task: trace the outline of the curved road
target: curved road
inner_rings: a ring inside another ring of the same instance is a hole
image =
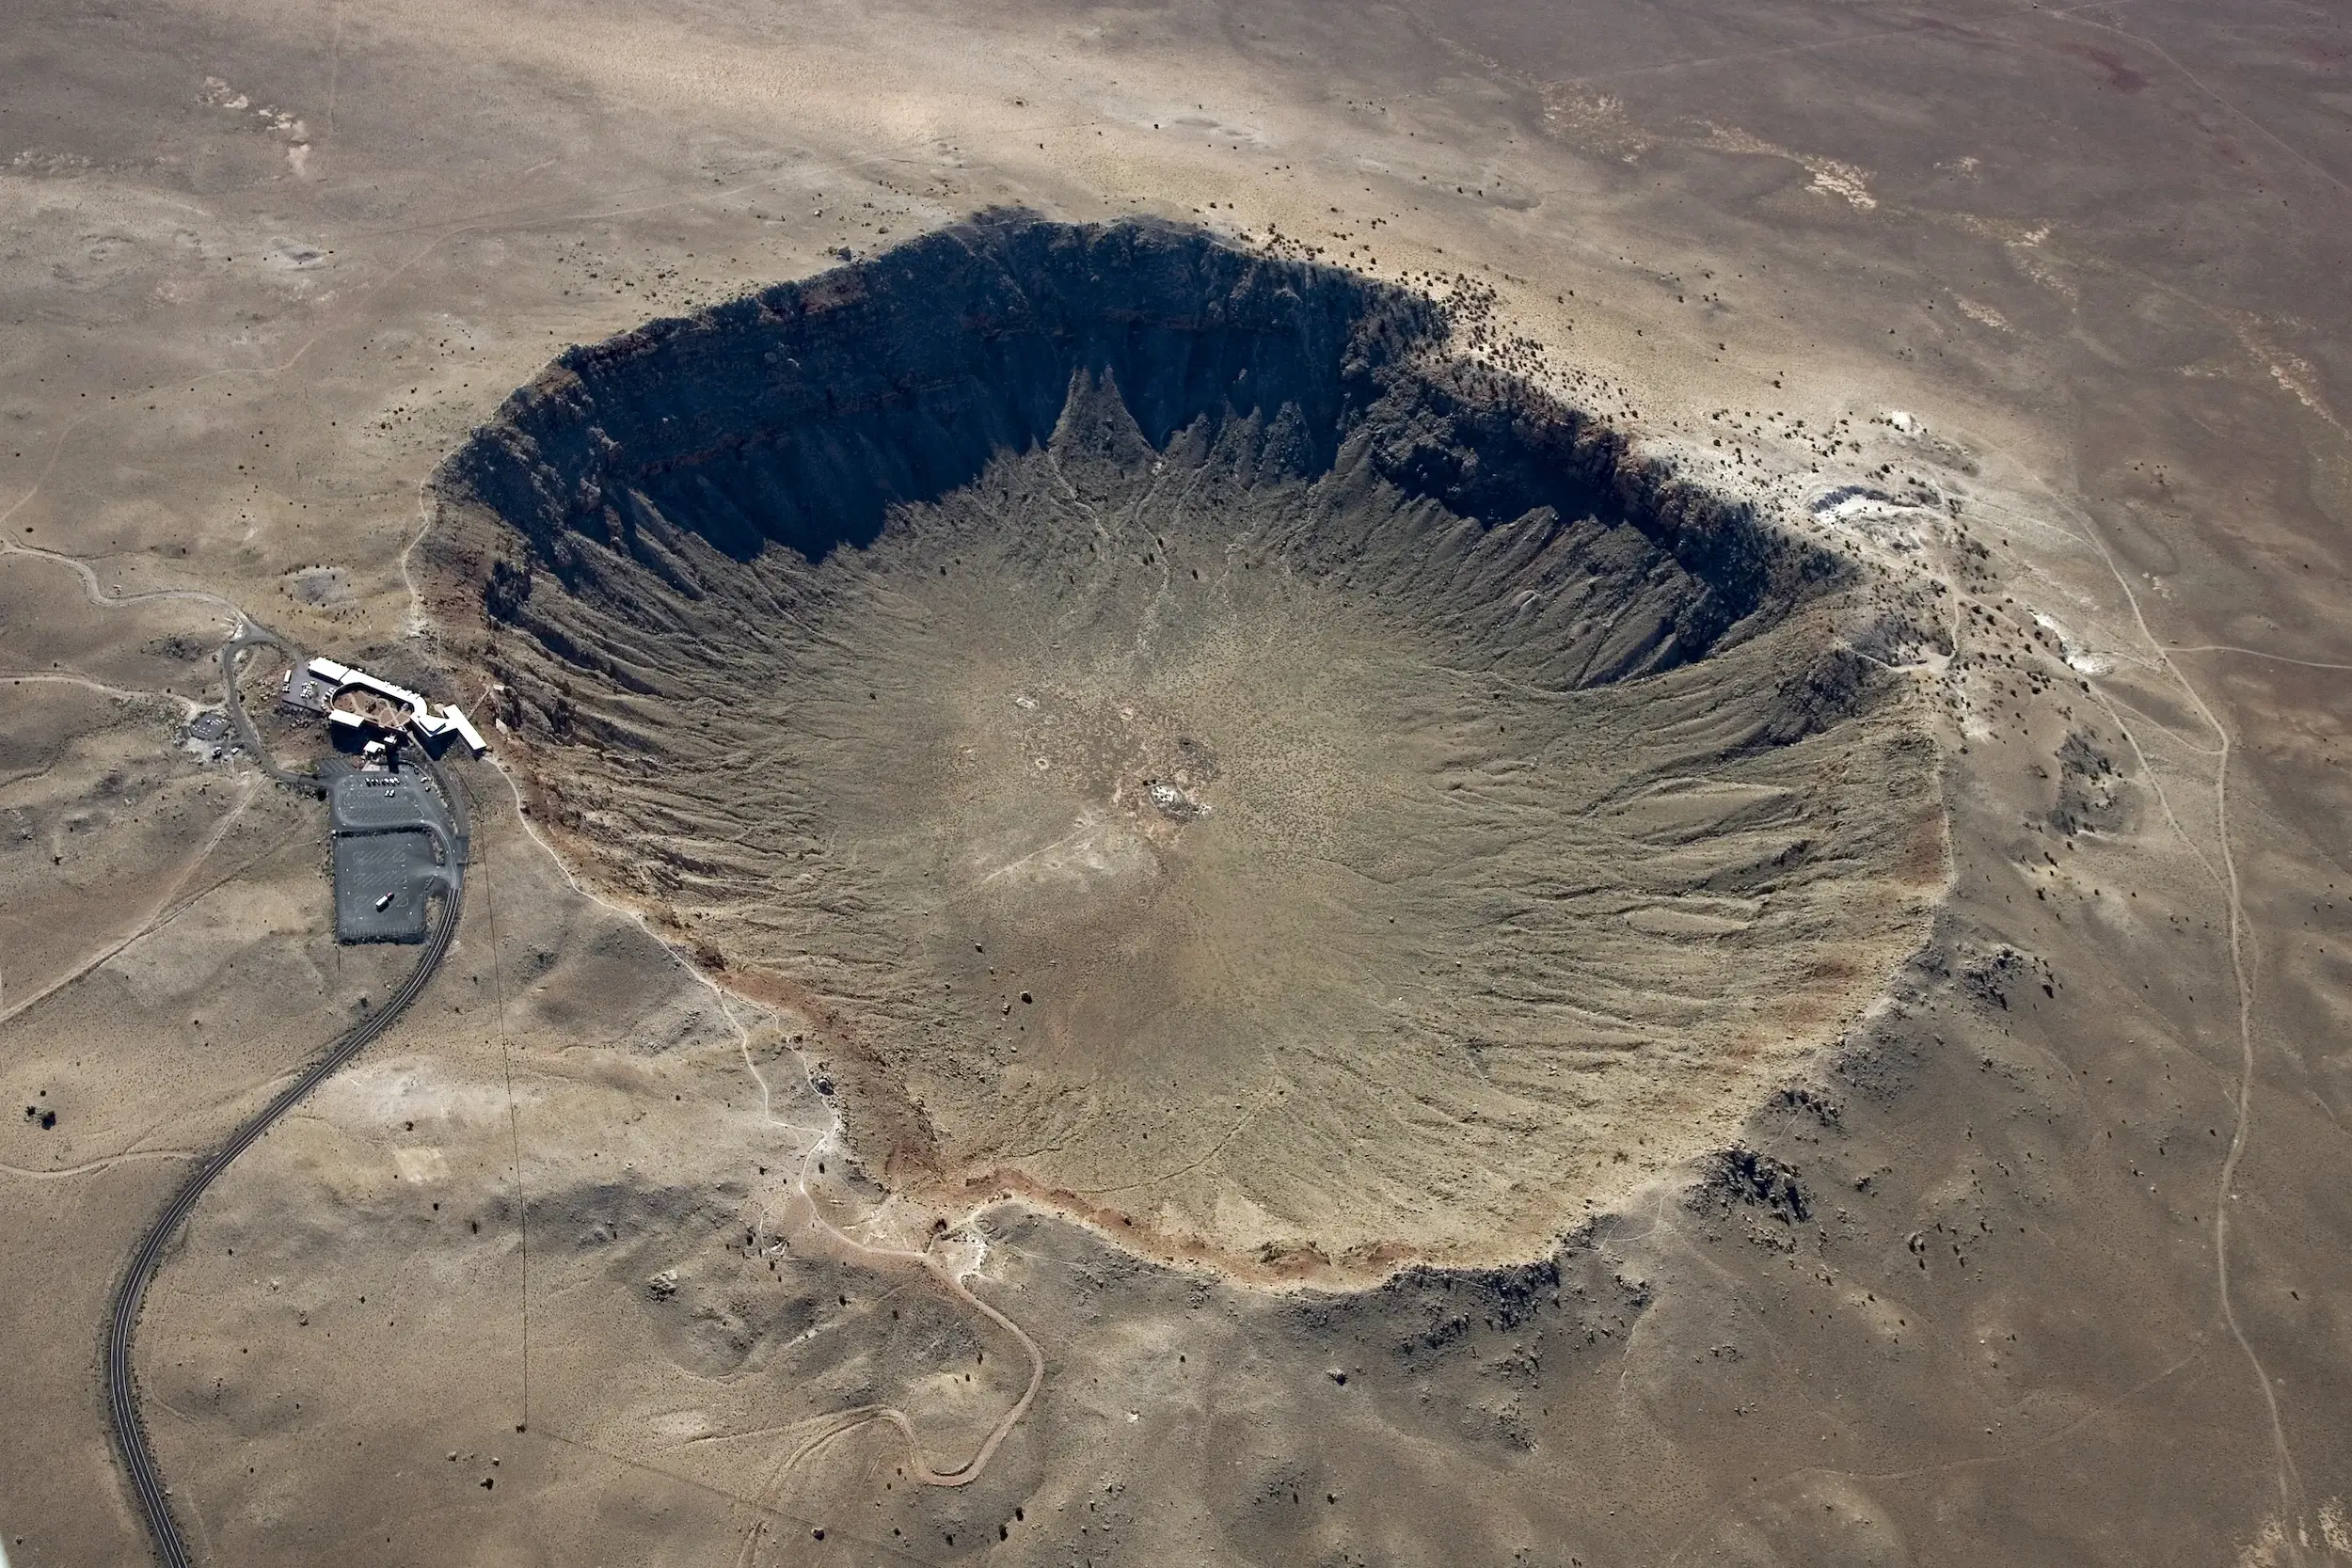
[[[914,1479],[925,1486],[959,1488],[979,1479],[999,1446],[1027,1412],[1041,1389],[1046,1371],[1045,1354],[1036,1340],[1007,1314],[974,1294],[961,1276],[931,1251],[872,1245],[856,1241],[826,1219],[806,1189],[806,1169],[821,1148],[821,1144],[805,1155],[796,1187],[808,1208],[811,1226],[827,1233],[838,1245],[866,1257],[914,1262],[931,1275],[946,1291],[1002,1327],[1023,1347],[1030,1362],[1030,1375],[1024,1392],[989,1432],[972,1457],[952,1468],[936,1469],[925,1455],[921,1437],[911,1418],[896,1407],[871,1403],[836,1412],[772,1472],[762,1493],[776,1486],[803,1462],[835,1440],[876,1422],[892,1425],[907,1445]]]
[[[133,1365],[133,1340],[145,1296],[172,1238],[212,1184],[278,1119],[392,1025],[433,977],[457,929],[462,907],[464,853],[461,848],[438,913],[414,968],[381,1007],[338,1040],[197,1168],[146,1233],[117,1287],[107,1330],[104,1359],[107,1413],[119,1459],[147,1521],[156,1558],[168,1568],[190,1568],[194,1559],[175,1517],[139,1412]],[[247,642],[266,641],[284,648],[272,635],[247,627],[221,650],[230,712],[250,752],[276,780],[318,788],[320,780],[282,772],[258,743],[237,695],[234,654]],[[466,842],[464,806],[429,757],[425,763],[458,823],[460,846]]]
[[[325,794],[325,782],[315,774],[282,768],[262,740],[243,705],[239,685],[238,656],[247,646],[265,646],[278,649],[297,670],[306,661],[299,650],[272,632],[241,619],[238,631],[219,648],[218,657],[224,686],[226,708],[238,738],[251,759],[274,781]]]

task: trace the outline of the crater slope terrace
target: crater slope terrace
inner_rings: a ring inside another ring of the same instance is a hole
[[[1019,1193],[1089,1218],[1142,1253],[1205,1260],[1247,1277],[1364,1278],[1413,1259],[1463,1263],[1530,1255],[1627,1184],[1729,1135],[1757,1099],[1857,1013],[1923,935],[1946,860],[1933,753],[1906,694],[1836,636],[1860,592],[1836,562],[1632,455],[1607,427],[1449,352],[1440,310],[1343,272],[1249,256],[1181,228],[1066,228],[1013,215],[981,220],[860,264],[565,355],[444,467],[428,552],[449,651],[504,686],[498,710],[558,843],[603,888],[644,908],[725,981],[804,1016],[808,1056],[866,1169],[914,1198],[952,1208]]]

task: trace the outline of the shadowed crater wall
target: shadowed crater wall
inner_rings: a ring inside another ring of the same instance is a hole
[[[496,709],[546,825],[578,864],[748,992],[794,1006],[859,1157],[895,1186],[950,1207],[1020,1192],[1091,1219],[1142,1252],[1202,1259],[1252,1277],[1363,1278],[1413,1259],[1468,1264],[1539,1255],[1586,1211],[1662,1165],[1720,1143],[1790,1065],[1854,1015],[1919,937],[1944,872],[1933,758],[1905,695],[1841,642],[1842,568],[1630,451],[1607,426],[1451,353],[1439,308],[1343,272],[1259,258],[1171,226],[1063,227],[1014,214],[978,220],[860,264],[565,354],[444,466],[428,554],[449,648],[503,686]]]

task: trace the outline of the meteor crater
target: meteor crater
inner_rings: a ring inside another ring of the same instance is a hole
[[[1018,214],[987,216],[857,264],[566,353],[450,459],[436,481],[435,601],[450,652],[505,688],[497,711],[547,829],[584,876],[643,909],[727,984],[795,1009],[861,1162],[898,1191],[952,1210],[1014,1193],[1089,1219],[1135,1250],[1263,1279],[1362,1280],[1405,1264],[1523,1259],[1661,1166],[1712,1147],[1867,1004],[1925,933],[1946,859],[1933,748],[1908,694],[1839,636],[1865,594],[1848,567],[1635,451],[1607,424],[1454,352],[1438,305],[1345,272],[1244,253],[1201,231],[1155,224],[1067,227]]]

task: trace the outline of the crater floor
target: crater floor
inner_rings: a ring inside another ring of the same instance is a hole
[[[1089,1218],[1137,1249],[1268,1278],[1373,1275],[1413,1259],[1462,1263],[1534,1255],[1596,1202],[1722,1139],[1795,1064],[1852,1018],[1921,936],[1945,864],[1932,753],[1906,703],[1836,635],[1848,585],[1836,566],[1639,464],[1597,425],[1443,353],[1443,325],[1421,305],[1339,274],[1237,255],[1187,231],[997,222],[568,358],[444,472],[436,542],[447,633],[493,675],[543,813],[575,859],[746,991],[794,1005],[858,1157],[902,1192],[952,1208],[1017,1192]]]

